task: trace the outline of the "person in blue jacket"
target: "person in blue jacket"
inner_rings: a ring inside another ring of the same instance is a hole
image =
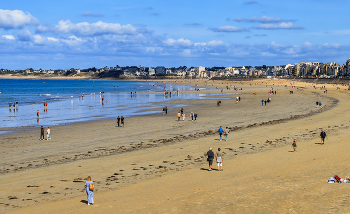
[[[222,139],[223,129],[221,125],[220,128],[218,130],[220,137],[220,142]]]

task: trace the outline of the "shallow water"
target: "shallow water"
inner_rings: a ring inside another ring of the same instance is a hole
[[[34,87],[39,81],[26,80],[25,82],[11,80],[11,84],[17,84],[19,89],[24,83],[23,91],[17,90],[10,92],[8,88],[4,89],[2,84],[1,101],[6,100],[20,100],[18,108],[9,108],[7,104],[3,104],[0,108],[0,134],[5,132],[7,128],[13,128],[63,125],[72,123],[105,119],[114,119],[120,116],[128,117],[156,113],[160,113],[164,106],[161,102],[177,99],[177,100],[196,99],[217,99],[222,93],[211,94],[203,93],[181,93],[181,91],[190,90],[194,90],[194,88],[189,86],[182,86],[152,82],[112,81],[103,81],[77,80],[39,80],[44,84],[46,88],[40,90]],[[166,96],[162,93],[153,93],[157,91],[173,90],[171,96]],[[181,107],[186,106],[186,101],[184,104],[174,105],[169,105],[168,108]],[[146,92],[142,94],[131,95],[129,91]],[[42,90],[46,90],[48,94],[37,94]],[[48,102],[47,108],[42,104]],[[35,114],[39,109],[39,117]],[[69,88],[64,89],[61,84]],[[91,86],[97,82],[97,86]],[[29,88],[33,88],[32,93]],[[104,94],[99,92],[104,90]],[[10,97],[12,92],[14,97]],[[82,90],[84,88],[84,97]]]

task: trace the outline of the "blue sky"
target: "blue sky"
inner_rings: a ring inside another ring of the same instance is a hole
[[[350,56],[350,16],[348,11],[350,0],[296,0],[292,1],[268,0],[220,0],[216,1],[178,0],[131,0],[127,1],[115,0],[69,0],[52,1],[42,0],[2,1],[0,8],[0,68],[15,69],[35,68],[51,69],[81,68],[111,66],[157,66],[176,67],[184,65],[189,66],[207,66],[277,65],[292,64],[299,62],[338,62],[343,65]]]

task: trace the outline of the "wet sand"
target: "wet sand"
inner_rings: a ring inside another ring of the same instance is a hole
[[[253,82],[228,83],[243,88],[240,102],[236,104],[235,95],[224,95],[234,91],[226,89],[225,82],[211,81],[207,87],[219,87],[208,91],[216,94],[223,88],[223,97],[232,99],[223,99],[220,107],[216,107],[216,100],[187,100],[189,106],[184,108],[186,115],[186,121],[177,121],[177,113],[179,109],[170,109],[167,115],[157,114],[139,117],[127,118],[125,127],[116,127],[116,120],[97,121],[56,127],[51,127],[51,141],[39,141],[39,130],[29,130],[0,136],[1,141],[0,181],[7,184],[1,188],[0,210],[12,213],[75,213],[92,212],[114,213],[117,208],[118,212],[139,213],[207,213],[217,211],[221,213],[241,212],[245,213],[324,212],[347,212],[349,200],[346,195],[349,184],[327,184],[326,179],[337,174],[341,177],[348,175],[349,127],[349,119],[345,113],[349,108],[349,96],[345,86],[327,85],[328,95],[324,94],[323,90],[311,88],[311,84],[294,82],[298,89],[289,87],[291,82],[283,80],[261,80]],[[224,171],[207,171],[207,163],[205,154],[209,147],[222,148],[224,155]],[[94,206],[87,206],[84,185],[85,179],[89,174],[96,184]],[[218,141],[217,129],[220,125],[229,127],[231,131],[227,141]],[[325,145],[320,145],[319,132],[324,127],[329,139]],[[189,116],[191,111],[198,113],[197,121],[191,121]],[[261,100],[272,97],[272,102],[265,106],[261,106]],[[291,144],[294,139],[297,143],[297,153],[292,152]],[[277,95],[269,95],[270,86],[277,90]],[[322,108],[316,108],[315,101],[323,102]],[[184,83],[204,86],[202,82]],[[170,101],[163,104],[174,103],[179,101]]]

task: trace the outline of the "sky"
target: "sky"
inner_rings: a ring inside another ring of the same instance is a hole
[[[349,0],[296,0],[292,1],[270,0],[218,0],[214,1],[180,0],[130,0],[126,1],[116,0],[62,0],[58,1],[36,0],[18,0],[16,1],[2,1],[0,7],[0,68],[9,69],[59,69],[125,66],[163,66],[167,67],[192,66],[254,66],[265,65],[274,66],[304,62],[337,62],[343,65],[350,56],[350,25]]]

